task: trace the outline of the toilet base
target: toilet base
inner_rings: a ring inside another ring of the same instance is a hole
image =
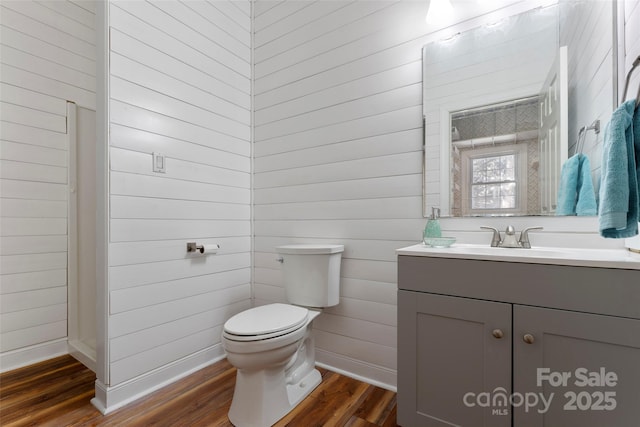
[[[241,427],[267,427],[272,425],[287,414],[294,408],[321,383],[321,375],[317,369],[312,370],[296,383],[287,385],[283,369],[276,369],[251,372],[237,372],[236,385],[231,407],[228,414],[229,419],[234,426]],[[243,405],[236,402],[251,402]]]
[[[322,379],[320,372],[316,369],[314,369],[306,375],[299,383],[287,385],[287,392],[292,409],[296,406],[316,388],[321,383]]]
[[[313,310],[309,315],[308,324],[300,330],[300,335],[289,335],[290,343],[280,347],[257,353],[235,353],[230,341],[223,339],[229,362],[237,368],[235,389],[228,418],[235,427],[269,427],[291,411],[321,383],[322,378],[315,366],[315,347],[311,321],[321,313]]]

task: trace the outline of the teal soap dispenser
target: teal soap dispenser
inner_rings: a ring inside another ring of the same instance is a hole
[[[440,209],[432,206],[432,213],[426,224],[423,235],[423,240],[425,244],[428,244],[426,239],[434,238],[438,238],[442,237],[441,228],[439,219],[440,215]]]

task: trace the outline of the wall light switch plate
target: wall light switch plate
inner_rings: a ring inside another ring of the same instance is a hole
[[[153,172],[164,173],[166,173],[166,159],[164,154],[154,152],[152,153],[153,165]]]

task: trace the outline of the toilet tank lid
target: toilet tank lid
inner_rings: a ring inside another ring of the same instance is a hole
[[[339,253],[344,251],[344,246],[335,244],[294,244],[290,245],[276,246],[276,251],[281,254],[326,254]]]

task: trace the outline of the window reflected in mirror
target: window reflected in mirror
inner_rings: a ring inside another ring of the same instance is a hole
[[[538,104],[538,95],[523,99],[455,112],[451,113],[451,157],[453,176],[451,190],[451,215],[456,216],[503,215],[520,215],[535,214],[540,211],[540,202],[538,182],[540,178],[538,173],[540,160],[538,134],[539,125]]]

